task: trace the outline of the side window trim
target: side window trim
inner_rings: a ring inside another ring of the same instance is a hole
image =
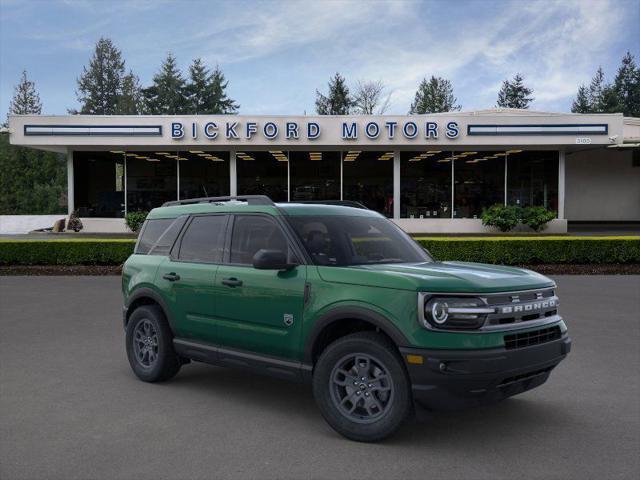
[[[288,247],[292,250],[293,255],[300,264],[307,264],[307,257],[302,252],[299,246],[289,230],[288,225],[276,216],[258,212],[243,212],[228,215],[231,217],[227,223],[227,231],[225,239],[225,245],[222,264],[227,265],[241,267],[253,268],[251,264],[237,263],[231,263],[231,245],[236,217],[243,216],[257,216],[266,218],[277,226],[286,239]]]
[[[225,246],[226,244],[226,237],[228,233],[230,221],[229,222],[230,216],[228,213],[207,213],[203,214],[191,214],[184,224],[178,237],[174,243],[169,255],[171,261],[178,263],[190,263],[203,264],[218,265],[223,262],[203,261],[183,260],[179,258],[180,251],[185,233],[187,232],[195,217],[201,217],[220,216],[225,217],[226,220],[223,227],[225,239]],[[225,252],[223,249],[223,261],[224,259]]]

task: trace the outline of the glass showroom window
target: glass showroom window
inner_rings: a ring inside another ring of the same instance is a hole
[[[318,200],[340,200],[340,152],[291,152],[289,153],[290,163],[290,201]]]
[[[162,205],[165,201],[177,200],[177,159],[178,155],[170,152],[127,152],[127,167],[127,212],[147,211]]]
[[[179,177],[179,198],[182,199],[202,197],[211,197],[229,195],[229,154],[226,152],[212,152],[196,150],[177,152],[178,159]]]
[[[75,206],[81,217],[124,217],[124,152],[74,152],[73,156],[74,162],[74,178]]]
[[[393,152],[380,152],[351,151],[343,153],[343,199],[357,201],[369,208],[389,217],[393,217]]]
[[[273,201],[280,202],[287,201],[287,178],[288,168],[287,153],[280,151],[257,151],[253,152],[237,152],[236,157],[237,181],[237,193],[240,195],[268,195]]]
[[[452,152],[436,150],[427,150],[414,152],[401,152],[401,218],[451,218],[451,177],[452,171],[451,160]]]
[[[524,207],[531,206],[543,206],[550,210],[557,211],[558,203],[558,167],[559,157],[557,151],[530,151],[512,150],[508,152],[507,181],[507,198],[508,204],[519,205]]]
[[[505,161],[506,152],[476,152],[469,151],[465,152],[454,152],[454,218],[480,218],[483,209],[496,204],[504,205]]]

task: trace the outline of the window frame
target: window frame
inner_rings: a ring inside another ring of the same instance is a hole
[[[179,263],[201,264],[210,265],[220,265],[225,255],[226,240],[229,227],[229,220],[231,215],[227,213],[205,213],[203,214],[191,214],[183,226],[178,237],[172,246],[169,257],[172,262]],[[221,261],[188,260],[182,259],[179,257],[184,237],[190,226],[196,217],[215,217],[226,217],[223,228],[222,248],[223,248]]]

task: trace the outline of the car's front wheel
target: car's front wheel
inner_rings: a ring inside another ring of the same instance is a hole
[[[157,305],[145,305],[135,309],[132,313],[127,324],[126,335],[126,351],[131,368],[140,379],[147,382],[157,382],[170,379],[177,374],[181,366],[180,359],[173,348],[171,331],[162,311]]]
[[[410,414],[412,406],[410,384],[402,361],[395,348],[384,336],[373,332],[360,332],[339,339],[327,347],[316,363],[313,378],[313,388],[316,401],[325,420],[339,433],[353,440],[369,442],[381,440],[395,432]]]

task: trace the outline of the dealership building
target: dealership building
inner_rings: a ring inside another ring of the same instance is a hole
[[[546,231],[565,233],[569,222],[640,223],[640,119],[616,114],[568,114],[506,109],[476,111],[404,116],[246,116],[242,115],[148,116],[11,116],[9,122],[10,142],[17,145],[62,153],[67,157],[69,212],[77,209],[88,232],[125,231],[123,216],[130,211],[145,211],[171,200],[209,196],[266,194],[275,201],[354,200],[390,218],[410,233],[468,233],[488,231],[479,220],[483,209],[495,204],[543,206],[558,213]]]

